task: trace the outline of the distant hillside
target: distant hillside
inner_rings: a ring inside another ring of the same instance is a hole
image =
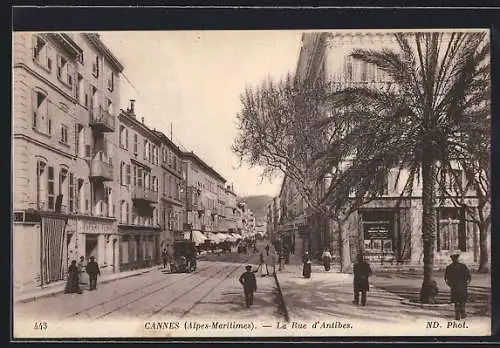
[[[262,195],[258,195],[254,196],[240,197],[240,201],[246,202],[246,206],[254,212],[254,216],[257,218],[265,218],[267,213],[266,208],[267,208],[267,204],[271,201],[273,197],[272,196]]]

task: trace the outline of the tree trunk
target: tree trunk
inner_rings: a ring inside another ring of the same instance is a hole
[[[488,240],[488,231],[487,224],[481,223],[479,226],[479,247],[480,251],[479,260],[479,264],[478,273],[489,273],[489,263]]]
[[[434,247],[437,225],[435,202],[435,194],[436,180],[435,182],[436,166],[435,162],[432,158],[429,150],[423,153],[422,168],[422,204],[423,208],[422,217],[422,230],[423,252],[423,272],[424,274],[422,287],[420,293],[420,299],[421,303],[435,303],[435,296],[437,292],[437,285],[433,278],[434,256]]]
[[[350,247],[349,249],[348,237],[344,228],[343,227],[344,219],[335,219],[338,230],[338,236],[339,240],[338,242],[340,262],[340,272],[345,273],[350,272],[351,268]]]

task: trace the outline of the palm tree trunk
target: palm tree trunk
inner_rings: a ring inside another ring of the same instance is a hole
[[[489,263],[488,240],[488,229],[486,223],[480,223],[479,226],[479,249],[480,253],[479,258],[479,264],[478,273],[489,273]]]
[[[423,269],[424,276],[420,296],[421,303],[434,303],[436,294],[437,286],[433,278],[434,256],[434,246],[437,224],[435,204],[435,194],[436,180],[435,182],[436,166],[435,162],[430,155],[433,153],[424,153],[422,163],[422,203],[423,207],[422,220],[423,261],[424,262]]]

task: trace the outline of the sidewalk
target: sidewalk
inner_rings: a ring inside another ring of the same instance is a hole
[[[402,304],[402,298],[390,292],[371,285],[367,297],[367,303],[365,307],[353,304],[353,275],[340,273],[333,270],[326,272],[322,266],[313,264],[311,278],[307,279],[302,276],[301,258],[293,255],[285,269],[277,273],[278,279],[291,322],[305,322],[309,323],[320,321],[331,323],[335,326],[317,334],[322,335],[331,335],[378,336],[411,335],[415,336],[424,335],[476,335],[489,334],[491,319],[487,317],[471,316],[467,319],[468,329],[446,328],[449,322],[454,320],[449,315],[450,304],[443,308],[424,308]],[[442,327],[441,329],[430,329],[426,327],[429,321],[438,321]],[[338,329],[339,325],[349,324],[354,330]]]
[[[42,288],[31,289],[27,291],[23,291],[19,292],[14,291],[14,303],[22,303],[34,301],[38,299],[57,295],[64,292],[66,281],[59,281],[54,283],[46,285]],[[150,272],[160,267],[156,265],[152,267],[122,272],[106,274],[99,277],[98,280],[98,284],[103,284],[114,281],[127,278],[138,275]]]

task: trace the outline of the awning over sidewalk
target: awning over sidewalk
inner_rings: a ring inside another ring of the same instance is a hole
[[[193,242],[195,242],[195,245],[199,245],[203,243],[207,239],[201,232],[197,230],[193,230],[192,233]],[[184,232],[184,239],[185,239],[189,240],[191,237],[191,232],[187,231],[188,232]]]

